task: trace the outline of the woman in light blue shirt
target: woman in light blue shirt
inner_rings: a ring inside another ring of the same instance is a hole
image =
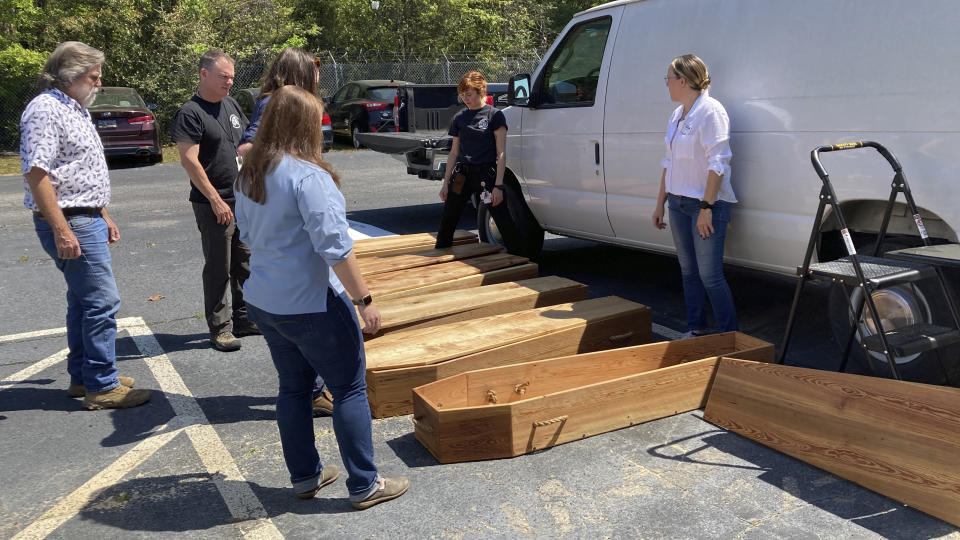
[[[322,158],[322,104],[315,96],[296,86],[284,86],[275,91],[265,110],[255,143],[247,155],[237,183],[235,213],[243,242],[251,249],[251,273],[243,288],[250,318],[258,324],[267,342],[280,380],[276,411],[284,457],[297,498],[308,499],[339,476],[336,466],[322,464],[314,444],[311,393],[316,373],[324,379],[334,398],[333,424],[342,460],[348,473],[347,486],[353,507],[361,509],[401,496],[410,484],[406,478],[381,478],[374,463],[370,413],[366,393],[363,339],[353,305],[357,305],[366,332],[375,333],[380,329],[380,314],[361,276],[348,232],[344,199],[338,188],[338,176]]]
[[[272,94],[279,88],[286,85],[294,85],[302,88],[315,95],[319,74],[315,58],[300,48],[287,47],[283,50],[271,64],[261,84],[259,96],[254,108],[249,126],[242,136],[237,151],[240,156],[244,156],[249,151],[256,136],[263,113]],[[331,415],[333,407],[332,397],[326,389],[323,379],[317,375],[313,390],[313,413],[314,417]]]

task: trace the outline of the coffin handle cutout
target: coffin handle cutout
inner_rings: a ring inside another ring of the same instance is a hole
[[[633,331],[628,331],[628,332],[621,334],[610,336],[609,339],[612,342],[624,341],[634,336],[635,332]]]

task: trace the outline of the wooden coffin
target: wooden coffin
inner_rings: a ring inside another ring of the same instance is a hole
[[[464,373],[415,388],[413,394],[415,437],[442,463],[512,457],[571,441],[704,407],[718,355],[732,354],[765,362],[773,361],[774,345],[738,332],[730,332],[675,341],[656,343],[500,367]]]
[[[388,255],[358,259],[358,264],[362,275],[364,276],[420,267],[500,253],[502,248],[493,244],[483,243],[474,243],[455,246],[449,248],[425,250],[408,253]]]
[[[412,296],[445,290],[452,290],[533,277],[530,273],[535,267],[518,268],[511,272],[504,272],[490,276],[494,271],[523,266],[530,264],[526,258],[504,253],[490,255],[463,260],[376,274],[364,277],[365,281],[375,299],[381,300],[390,297]],[[512,277],[523,274],[522,278]],[[502,279],[508,276],[512,279]]]
[[[649,342],[651,335],[651,312],[646,306],[611,296],[487,317],[390,334],[366,343],[368,399],[374,416],[379,418],[411,413],[413,409],[411,389],[418,386],[467,371],[583,352],[589,352]]]
[[[704,414],[706,420],[960,527],[960,389],[778,365],[768,365],[724,358],[720,363]]]
[[[395,331],[416,329],[483,317],[584,300],[589,297],[588,286],[556,275],[525,280],[489,285],[467,289],[447,291],[407,297],[378,299],[377,303],[382,317],[382,326],[380,332],[373,336],[365,335],[365,339],[374,339]]]
[[[415,233],[417,234],[400,235],[361,239],[354,242],[353,252],[357,258],[371,257],[399,253],[405,253],[433,248],[436,241],[436,233]],[[453,244],[457,245],[475,243],[479,241],[476,234],[462,230],[457,230],[454,235]]]

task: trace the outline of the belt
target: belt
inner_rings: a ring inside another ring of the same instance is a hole
[[[495,168],[496,162],[473,164],[465,162],[461,162],[457,164],[461,173],[466,174],[473,172],[484,172],[492,168]]]
[[[72,207],[61,209],[63,215],[66,217],[78,215],[101,215],[102,211],[102,208],[96,207]],[[40,219],[45,219],[42,213],[38,211],[34,211],[32,214]]]

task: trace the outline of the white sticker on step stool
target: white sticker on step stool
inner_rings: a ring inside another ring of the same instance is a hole
[[[913,217],[920,233],[922,239],[928,238],[928,235],[924,225],[921,217],[919,214],[915,214]]]
[[[848,229],[842,229],[841,232],[848,254],[849,255],[855,255],[856,251],[850,233]]]

